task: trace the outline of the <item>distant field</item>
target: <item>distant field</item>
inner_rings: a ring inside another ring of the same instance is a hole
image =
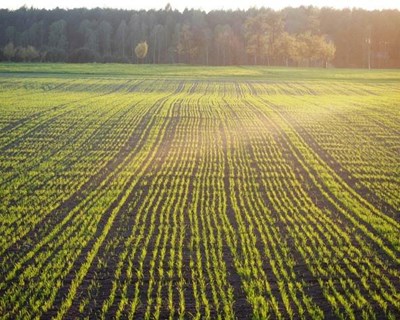
[[[0,319],[64,318],[113,319],[151,318],[290,319],[400,319],[400,71],[327,70],[242,67],[220,67],[40,64],[0,64]]]

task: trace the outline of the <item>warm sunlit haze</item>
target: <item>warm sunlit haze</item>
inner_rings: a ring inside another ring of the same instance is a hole
[[[293,7],[313,5],[319,7],[350,8],[356,7],[370,10],[393,9],[400,9],[400,1],[394,0],[370,1],[358,1],[354,0],[350,1],[342,0],[335,1],[323,0],[295,0],[272,1],[254,0],[249,1],[243,0],[234,1],[226,0],[221,0],[217,1],[209,0],[190,2],[182,0],[171,0],[169,2],[173,8],[181,11],[187,8],[201,9],[206,11],[224,9],[222,10],[233,9],[247,9],[253,7],[269,7],[275,9],[281,9],[289,6]],[[163,9],[169,0],[128,1],[124,0],[94,0],[82,1],[78,0],[62,1],[40,0],[16,0],[12,1],[4,0],[0,0],[0,8],[17,9],[22,6],[51,9],[56,7],[65,8],[77,8],[81,7],[92,8],[98,7],[102,8],[141,9]]]

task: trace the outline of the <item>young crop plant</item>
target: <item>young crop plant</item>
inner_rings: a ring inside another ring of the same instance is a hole
[[[23,65],[30,74],[18,72],[18,65],[8,64],[0,68],[0,318],[9,319],[296,319],[395,319],[400,312],[400,249],[399,190],[400,75],[398,71],[313,70],[254,67],[209,67],[125,65],[96,65],[96,72],[88,65]]]

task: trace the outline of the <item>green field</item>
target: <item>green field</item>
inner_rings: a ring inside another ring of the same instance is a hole
[[[400,71],[327,70],[242,67],[222,67],[38,64],[0,64],[0,319],[7,319],[82,319],[169,319],[234,319],[400,319]]]

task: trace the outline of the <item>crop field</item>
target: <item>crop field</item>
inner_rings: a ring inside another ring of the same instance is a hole
[[[0,64],[0,319],[7,319],[316,319],[400,319],[400,71],[327,70],[242,67],[220,67],[35,64]]]

